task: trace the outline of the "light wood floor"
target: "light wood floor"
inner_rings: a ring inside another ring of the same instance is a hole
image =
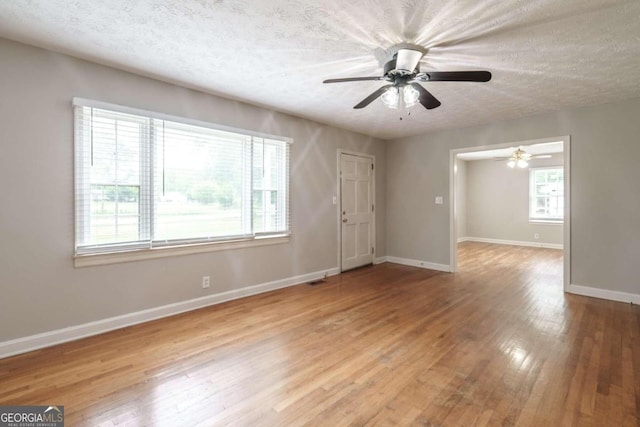
[[[175,426],[210,425],[285,426],[306,424],[315,426],[364,425],[522,425],[637,426],[640,422],[640,310],[637,306],[562,294],[562,253],[556,250],[502,246],[468,242],[460,245],[458,275],[390,264],[368,267],[331,278],[324,285],[302,285],[224,304],[7,359],[0,360],[0,404],[64,404],[68,425],[158,425]]]

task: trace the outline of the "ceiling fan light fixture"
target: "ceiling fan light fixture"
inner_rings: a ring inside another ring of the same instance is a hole
[[[408,108],[416,104],[419,100],[420,94],[414,87],[410,85],[406,85],[403,89],[403,93],[404,105]]]
[[[507,165],[510,168],[518,167],[523,169],[529,167],[528,161],[532,156],[521,148],[517,148],[513,153],[509,159]]]
[[[388,108],[394,109],[398,109],[399,99],[399,91],[397,87],[393,86],[388,88],[383,94],[380,99]]]

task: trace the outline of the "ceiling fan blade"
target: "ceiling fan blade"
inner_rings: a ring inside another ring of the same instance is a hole
[[[426,72],[421,74],[419,78],[422,81],[455,81],[478,82],[486,82],[490,81],[492,76],[490,72],[486,71],[454,71],[450,72]]]
[[[396,70],[400,70],[405,71],[411,73],[415,70],[419,62],[423,55],[423,53],[417,50],[411,49],[399,49],[396,55],[396,62],[395,66]]]
[[[393,86],[394,85],[385,85],[380,88],[374,92],[364,99],[359,103],[352,108],[356,109],[360,109],[363,108],[367,106],[372,102],[379,97],[389,88]]]
[[[328,79],[323,81],[323,83],[337,83],[343,82],[364,81],[375,81],[384,79],[384,77],[350,77],[352,78],[348,78]]]
[[[419,84],[417,83],[411,83],[411,86],[415,88],[420,94],[419,102],[427,109],[432,109],[436,108],[441,105],[441,102]]]

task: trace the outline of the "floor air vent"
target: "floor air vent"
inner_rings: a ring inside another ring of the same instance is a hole
[[[326,283],[326,279],[328,278],[328,273],[326,273],[325,272],[324,277],[310,281],[308,284],[313,286],[321,284]]]

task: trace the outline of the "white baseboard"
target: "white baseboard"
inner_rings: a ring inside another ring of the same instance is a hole
[[[373,264],[376,265],[387,262],[387,258],[386,256],[382,256],[374,259]]]
[[[487,243],[507,245],[518,246],[533,247],[555,249],[563,249],[563,244],[541,243],[535,242],[519,241],[496,239],[485,238],[471,237],[464,237],[462,241],[467,241]],[[459,239],[458,242],[462,242]]]
[[[244,297],[258,294],[319,279],[326,275],[331,276],[341,273],[338,267],[325,270],[287,278],[256,285],[179,302],[105,319],[2,342],[0,342],[0,359],[15,355],[99,334],[137,324],[154,320]]]
[[[460,243],[468,241],[471,238],[467,237],[460,237],[457,239],[457,243]]]
[[[451,271],[450,265],[441,264],[424,261],[395,257],[391,256],[387,256],[385,261],[392,263],[417,267],[447,272]]]
[[[636,294],[590,287],[578,285],[570,284],[567,290],[567,292],[578,295],[598,298],[621,302],[627,303],[631,303],[640,305],[640,294]]]

